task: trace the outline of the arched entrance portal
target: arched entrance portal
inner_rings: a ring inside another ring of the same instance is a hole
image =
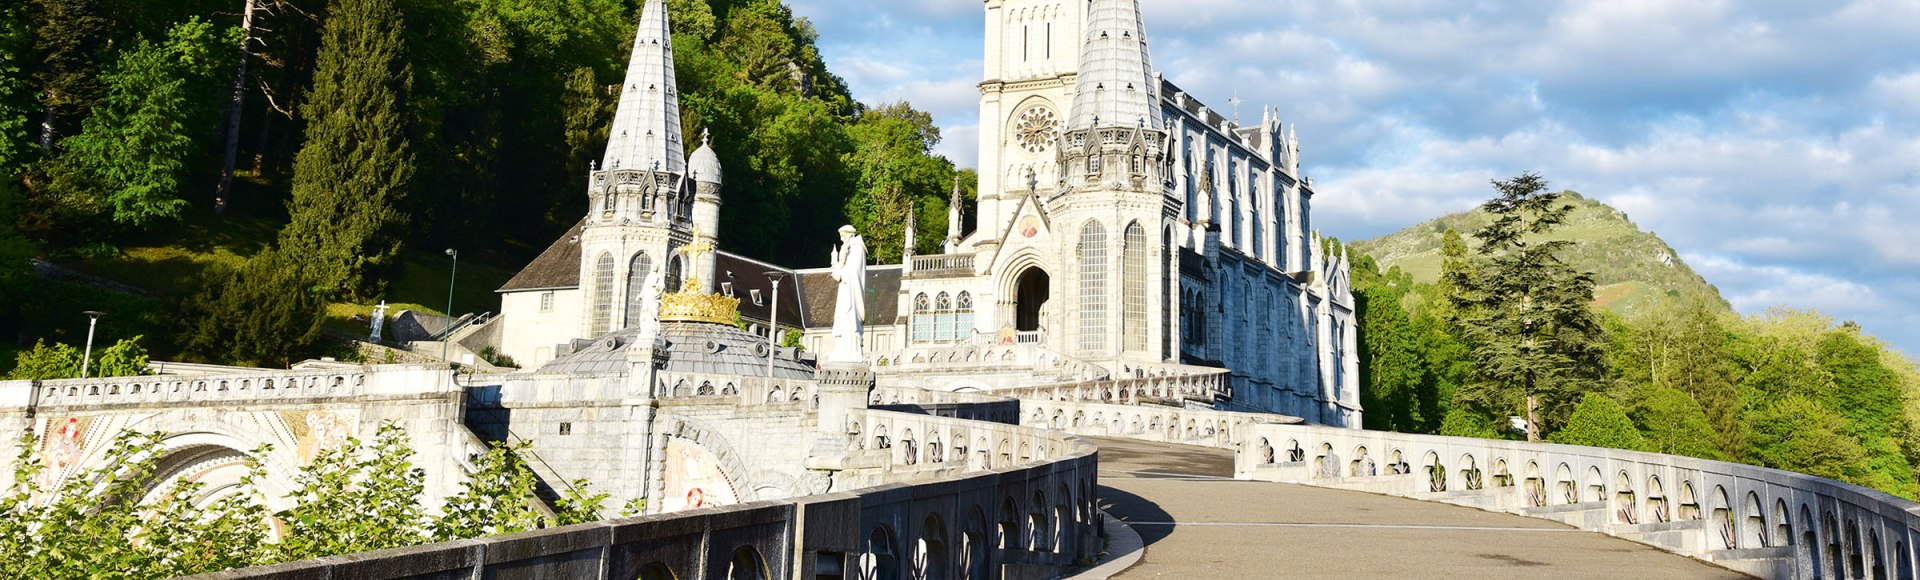
[[[1029,267],[1017,278],[1016,293],[1016,331],[1035,331],[1040,329],[1042,309],[1050,297],[1050,276],[1038,267]]]

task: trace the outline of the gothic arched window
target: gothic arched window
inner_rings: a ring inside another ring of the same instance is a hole
[[[626,310],[624,328],[631,328],[639,326],[643,317],[658,314],[644,312],[642,297],[645,291],[644,284],[651,267],[651,259],[644,251],[633,256],[630,261],[627,280],[626,297]]]
[[[1097,221],[1089,221],[1082,227],[1077,253],[1079,268],[1080,287],[1079,306],[1079,349],[1084,352],[1096,352],[1104,349],[1107,318],[1105,310],[1108,266],[1107,261],[1107,234],[1103,226]]]
[[[683,273],[683,256],[677,256],[676,248],[670,246],[668,256],[664,263],[666,268],[664,276],[664,292],[677,292],[681,290]]]
[[[935,310],[936,308],[934,327],[935,341],[948,342],[954,340],[955,321],[953,310],[953,303],[951,295],[946,292],[939,292],[935,299]]]
[[[929,342],[934,340],[933,323],[933,314],[929,297],[926,293],[919,293],[914,300],[911,323],[912,341],[917,342]]]
[[[1149,341],[1148,298],[1149,258],[1148,239],[1144,229],[1138,221],[1127,225],[1124,236],[1123,263],[1123,334],[1126,350],[1145,351]]]
[[[973,300],[969,292],[961,291],[956,297],[953,315],[953,331],[952,340],[956,341],[965,340],[973,331]]]
[[[614,267],[615,261],[611,253],[603,253],[596,263],[593,291],[594,299],[591,315],[591,327],[590,336],[596,337],[607,333],[612,322],[612,312],[615,276]]]

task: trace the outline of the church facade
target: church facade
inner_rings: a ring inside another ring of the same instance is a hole
[[[865,350],[871,361],[964,344],[1031,345],[1128,376],[1182,365],[1231,368],[1233,396],[1226,407],[1287,413],[1326,425],[1360,425],[1354,306],[1346,257],[1327,250],[1311,226],[1312,183],[1302,176],[1299,140],[1269,107],[1256,125],[1243,127],[1186,93],[1154,67],[1137,0],[987,0],[976,232],[963,232],[957,187],[942,252],[869,268]],[[503,351],[523,362],[538,364],[568,351],[567,343],[636,325],[638,287],[648,270],[664,268],[670,287],[691,276],[704,291],[738,295],[743,316],[760,331],[770,325],[804,330],[803,346],[831,358],[832,285],[824,269],[793,270],[726,253],[680,251],[719,245],[720,166],[708,147],[684,156],[665,13],[643,17],[605,161],[593,173],[587,217],[503,289]],[[769,273],[783,280],[777,304]]]

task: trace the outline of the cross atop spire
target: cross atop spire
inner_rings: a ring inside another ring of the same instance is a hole
[[[602,167],[612,170],[649,168],[675,174],[684,174],[686,149],[681,140],[681,119],[678,101],[668,13],[664,0],[645,0],[625,79],[623,84]]]
[[[1112,123],[1131,124],[1136,120],[1144,126],[1150,119],[1153,126],[1159,127],[1158,108],[1153,96],[1157,90],[1150,70],[1151,62],[1137,0],[1091,0],[1087,8],[1087,23],[1069,129],[1095,128],[1104,119]]]

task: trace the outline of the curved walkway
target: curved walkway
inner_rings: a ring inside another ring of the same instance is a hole
[[[1439,577],[1504,578],[1632,578],[1739,579],[1747,576],[1648,546],[1539,519],[1368,493],[1232,479],[1232,453],[1225,450],[1107,438],[1087,438],[1099,445],[1101,506],[1111,515],[1129,523],[1147,544],[1145,557],[1115,578],[1416,578]]]

